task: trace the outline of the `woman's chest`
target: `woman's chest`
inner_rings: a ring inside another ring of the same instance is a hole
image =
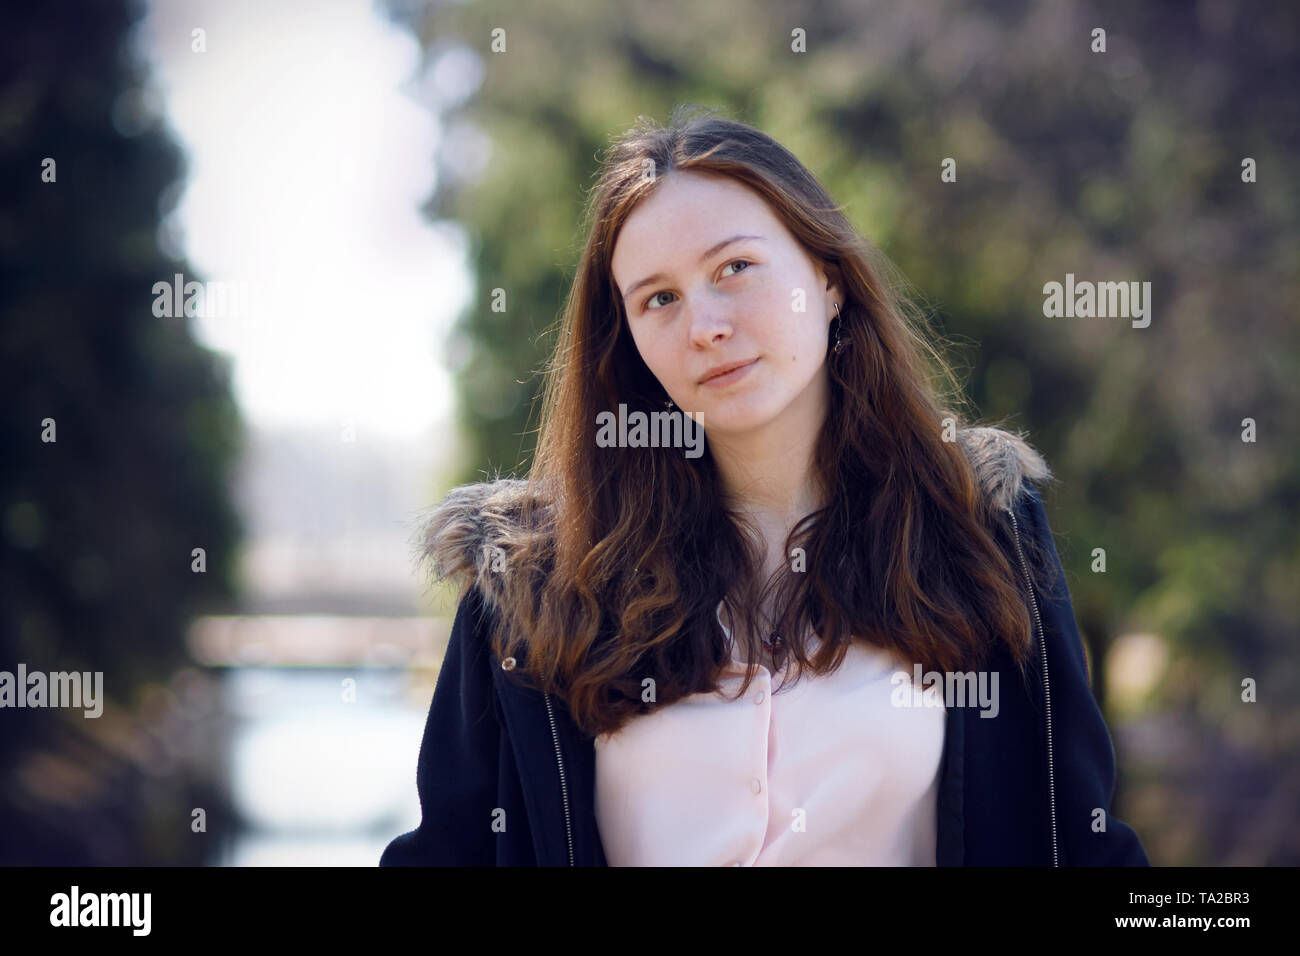
[[[797,681],[781,688],[778,674],[763,668],[741,696],[741,674],[728,675],[717,692],[693,695],[634,719],[614,734],[596,737],[596,798],[602,836],[620,859],[644,862],[662,851],[647,848],[672,846],[675,857],[707,864],[720,857],[754,860],[826,859],[841,829],[848,824],[849,838],[867,841],[855,851],[865,861],[877,847],[894,846],[891,827],[909,827],[918,803],[933,796],[944,745],[945,709],[910,707],[914,695],[895,692],[909,677],[886,653],[853,647],[838,671],[828,675],[803,674]],[[792,841],[785,828],[794,821],[806,837]]]

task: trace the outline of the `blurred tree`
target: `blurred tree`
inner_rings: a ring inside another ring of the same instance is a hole
[[[188,660],[182,636],[189,618],[200,609],[216,609],[231,598],[233,555],[239,529],[226,491],[241,432],[224,362],[196,344],[186,320],[154,317],[152,285],[189,269],[158,251],[157,228],[182,167],[177,150],[149,111],[140,69],[126,51],[132,4],[117,0],[80,6],[74,16],[40,4],[6,7],[0,36],[0,307],[0,443],[4,457],[0,489],[0,670],[103,672],[104,715],[88,720],[78,711],[19,709],[0,711],[0,864],[200,863],[207,843],[190,840],[190,807],[203,804],[216,817],[216,797],[162,771],[170,759],[155,733],[165,720],[170,691],[159,685]],[[206,550],[206,572],[192,571],[195,548]]]
[[[1300,350],[1296,349],[1297,253],[1295,162],[1300,126],[1294,89],[1299,10],[1295,5],[1063,3],[643,3],[617,7],[581,0],[530,7],[485,0],[474,4],[435,4],[413,24],[432,58],[451,65],[473,50],[485,76],[473,99],[448,98],[444,173],[429,212],[462,221],[475,237],[478,296],[455,334],[462,422],[472,449],[463,480],[495,468],[527,470],[538,370],[554,342],[541,334],[557,318],[577,259],[579,214],[600,150],[641,113],[663,121],[677,102],[701,102],[767,131],[806,161],[866,235],[879,244],[930,301],[969,376],[968,393],[987,418],[1023,426],[1062,480],[1048,492],[1048,507],[1092,664],[1095,693],[1105,703],[1108,652],[1118,634],[1147,629],[1171,642],[1176,663],[1148,704],[1180,715],[1159,746],[1177,753],[1153,772],[1137,823],[1159,862],[1300,862],[1300,832],[1284,808],[1300,805],[1300,779],[1275,772],[1300,756],[1299,677],[1292,645],[1300,624],[1295,570],[1300,564]],[[1150,281],[1150,326],[1119,318],[1048,318],[1044,313],[1045,282]],[[461,170],[472,127],[488,135],[492,159],[475,179]],[[1241,679],[1266,675],[1257,705],[1241,702]],[[1231,751],[1243,778],[1266,783],[1239,787],[1222,772]],[[495,289],[506,290],[507,311],[489,308]],[[940,180],[944,159],[955,159],[956,181]],[[1097,547],[1106,550],[1106,572],[1091,570]],[[1241,440],[1246,418],[1254,419],[1257,441]],[[1191,791],[1202,804],[1168,812]]]

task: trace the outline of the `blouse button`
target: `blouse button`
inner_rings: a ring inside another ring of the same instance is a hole
[[[501,663],[502,670],[510,671],[514,669],[516,665],[516,659],[512,656],[504,658]]]
[[[757,704],[762,704],[765,698],[765,692],[760,690],[755,696],[754,701]]]
[[[761,781],[756,777],[752,779],[750,786],[752,793],[758,794],[761,790]]]

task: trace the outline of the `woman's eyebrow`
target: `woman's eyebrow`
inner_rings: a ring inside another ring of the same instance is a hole
[[[766,237],[755,235],[736,235],[718,242],[699,256],[698,262],[703,263],[729,245],[736,242],[746,240],[765,240]],[[624,300],[629,298],[642,286],[653,282],[662,280],[667,277],[662,273],[656,273],[634,283],[623,296]]]

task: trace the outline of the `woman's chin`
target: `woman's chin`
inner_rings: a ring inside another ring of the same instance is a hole
[[[754,432],[773,420],[774,416],[771,410],[758,403],[748,401],[734,400],[713,403],[701,409],[705,434],[709,437],[725,438]]]

